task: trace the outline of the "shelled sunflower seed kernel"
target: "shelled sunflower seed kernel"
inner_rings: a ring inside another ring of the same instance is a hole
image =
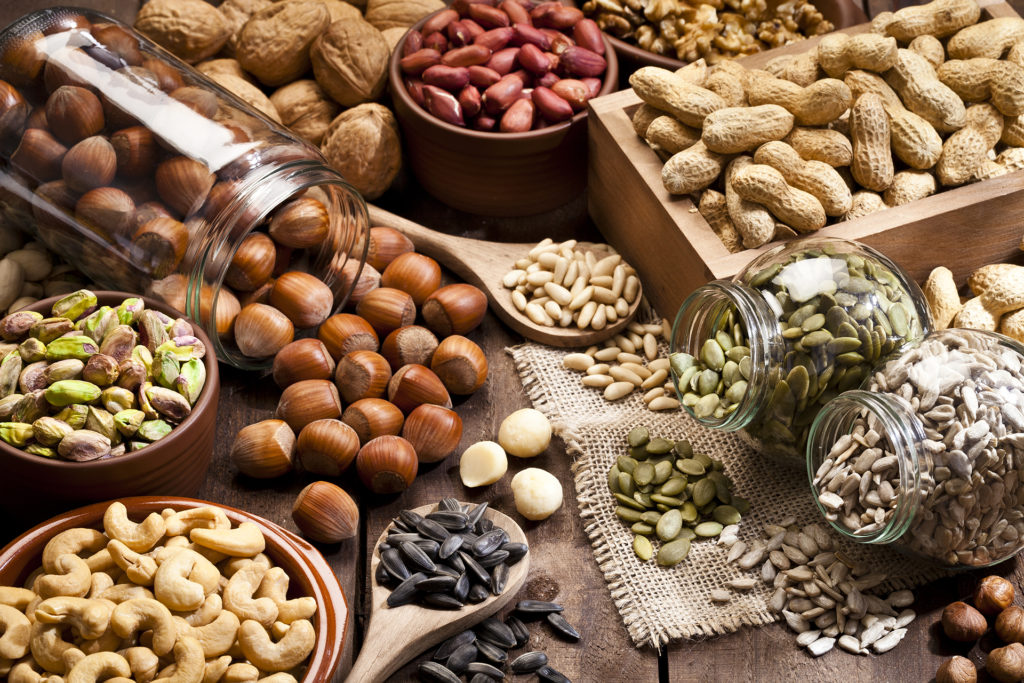
[[[512,303],[533,322],[540,325],[599,330],[625,316],[640,293],[640,282],[635,270],[608,244],[581,244],[574,240],[558,243],[547,237],[516,262],[502,279],[503,286],[512,290]]]
[[[1017,464],[1024,455],[1024,375],[1020,355],[995,337],[969,330],[950,329],[935,334],[917,347],[891,361],[872,377],[867,390],[899,395],[920,422],[925,437],[921,447],[920,508],[901,539],[912,551],[952,565],[986,565],[1014,554],[1024,541],[1024,505],[1021,500]],[[854,418],[850,433],[839,437],[815,473],[814,486],[827,518],[857,535],[876,533],[890,521],[903,494],[899,461],[874,412]]]
[[[668,358],[662,357],[659,352],[661,341],[670,339],[670,324],[664,319],[659,323],[647,323],[631,322],[623,333],[605,341],[603,346],[591,346],[583,352],[567,354],[563,359],[563,367],[584,373],[581,382],[585,386],[601,389],[606,400],[613,401],[624,398],[636,390],[643,392],[643,402],[652,411],[678,410],[679,404],[669,372],[670,366]]]
[[[632,527],[634,553],[645,562],[655,557],[659,565],[671,567],[683,560],[689,552],[691,541],[697,538],[713,538],[727,530],[732,530],[749,508],[747,500],[732,494],[733,482],[723,473],[724,463],[694,450],[687,440],[673,442],[663,438],[651,438],[647,427],[635,427],[628,434],[629,455],[619,457],[608,473],[608,487],[619,504],[614,513]],[[660,542],[656,553],[652,539]]]
[[[491,595],[499,595],[504,591],[509,575],[509,569],[528,553],[527,544],[511,542],[506,531],[483,516],[487,502],[474,506],[460,503],[451,497],[440,501],[435,511],[423,516],[412,510],[402,510],[394,520],[384,541],[378,544],[377,551],[380,561],[375,572],[378,584],[391,589],[386,602],[390,608],[416,601],[427,607],[439,609],[460,609],[467,603],[480,603]]]
[[[913,592],[907,589],[892,591],[885,599],[871,592],[888,578],[884,573],[871,571],[869,564],[855,562],[840,550],[827,530],[819,524],[799,525],[789,516],[781,524],[764,526],[762,539],[755,540],[749,546],[734,533],[720,536],[719,544],[728,548],[727,561],[749,571],[757,570],[761,582],[774,589],[767,606],[781,615],[787,626],[797,634],[797,643],[817,658],[837,645],[842,649],[855,654],[883,653],[895,647],[907,633],[907,627],[916,617],[916,612],[908,607],[914,602]],[[751,579],[736,586],[726,583],[733,590],[749,590],[757,579]],[[723,604],[723,588],[712,591],[712,603]]]
[[[526,652],[509,661],[509,652],[525,647],[529,642],[531,636],[524,620],[545,618],[558,636],[574,642],[579,640],[579,633],[560,616],[564,608],[556,603],[531,600],[524,600],[517,603],[514,613],[503,622],[495,617],[489,617],[472,628],[461,632],[443,642],[434,652],[431,659],[418,665],[418,675],[421,680],[442,683],[459,683],[462,676],[477,682],[504,679],[506,664],[514,675],[537,674],[541,680],[568,683],[569,679],[550,665],[546,652],[535,650]]]

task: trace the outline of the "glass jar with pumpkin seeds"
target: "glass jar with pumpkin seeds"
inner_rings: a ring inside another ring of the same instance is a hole
[[[862,389],[845,392],[822,408],[811,427],[805,458],[813,496],[822,515],[841,535],[861,543],[884,544],[953,568],[975,568],[1003,561],[1024,549],[1024,489],[1019,468],[1024,459],[1024,346],[1002,335],[975,330],[950,329],[930,333],[925,339],[877,368]]]
[[[918,286],[899,266],[866,245],[840,239],[816,237],[785,243],[760,255],[731,280],[717,280],[695,290],[682,304],[673,326],[671,364],[673,379],[682,404],[691,415],[706,426],[727,431],[741,431],[756,449],[797,467],[802,466],[809,428],[820,407],[843,391],[860,387],[875,365],[922,337],[931,327],[926,301]]]

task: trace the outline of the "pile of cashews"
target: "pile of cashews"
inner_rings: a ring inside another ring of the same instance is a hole
[[[124,505],[116,501],[107,508],[103,520],[104,532],[88,528],[72,528],[55,535],[44,547],[41,567],[30,575],[23,588],[0,585],[0,672],[12,683],[93,683],[97,681],[153,683],[295,683],[314,646],[316,635],[311,619],[317,608],[313,597],[287,598],[290,577],[264,554],[265,541],[259,526],[246,521],[233,528],[222,509],[207,507],[153,512],[140,523],[132,522]]]

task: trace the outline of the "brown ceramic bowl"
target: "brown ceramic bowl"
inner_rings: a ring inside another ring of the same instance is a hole
[[[682,67],[685,63],[677,59],[647,51],[632,42],[613,37],[607,36],[617,55],[620,62],[622,75],[624,80],[635,70],[644,66],[656,66],[672,70]],[[861,7],[852,0],[812,0],[823,16],[834,24],[837,29],[844,28],[867,22],[868,18]]]
[[[120,499],[127,508],[130,519],[139,522],[152,512],[158,512],[166,508],[181,509],[209,506],[221,508],[234,525],[244,522],[254,523],[261,529],[266,541],[265,552],[275,564],[285,570],[290,578],[289,597],[310,596],[316,600],[317,610],[313,620],[317,635],[315,644],[303,683],[323,683],[330,681],[341,656],[348,620],[348,605],[343,591],[336,576],[321,554],[311,545],[291,532],[267,520],[247,512],[226,506],[189,498],[141,496]],[[19,536],[0,551],[0,586],[21,586],[30,573],[41,565],[42,552],[47,542],[56,534],[71,528],[84,527],[103,529],[103,515],[111,500],[66,512],[46,521]]]
[[[166,437],[146,448],[117,457],[87,462],[75,462],[32,455],[0,441],[0,507],[38,512],[37,520],[61,510],[84,503],[142,494],[191,495],[196,493],[204,480],[212,454],[219,394],[219,374],[212,343],[199,325],[194,325],[195,335],[207,348],[204,360],[207,376],[206,384],[190,415]],[[119,292],[97,291],[99,305],[116,305],[133,294]],[[161,302],[143,297],[146,306],[176,318],[183,314]],[[57,296],[37,302],[27,309],[49,315]]]
[[[449,124],[435,117],[413,100],[405,87],[399,63],[406,38],[404,36],[393,51],[389,69],[390,86],[396,115],[402,129],[409,164],[421,186],[442,202],[461,211],[488,216],[525,216],[544,212],[566,204],[582,192],[586,184],[587,162],[586,109],[567,121],[522,133],[482,132]],[[614,51],[605,36],[607,66],[600,96],[617,90],[618,66]],[[432,13],[411,27],[418,30],[430,17]]]

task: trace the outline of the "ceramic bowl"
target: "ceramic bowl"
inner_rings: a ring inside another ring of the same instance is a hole
[[[334,572],[320,553],[311,545],[291,532],[261,517],[227,506],[189,498],[141,496],[120,499],[127,508],[129,517],[138,523],[152,512],[170,508],[178,510],[206,506],[221,508],[234,525],[247,521],[256,524],[261,530],[266,541],[265,553],[290,576],[289,597],[313,596],[318,607],[313,620],[317,639],[302,683],[325,683],[331,679],[341,657],[348,621],[348,607],[345,595]],[[42,551],[49,540],[58,533],[75,527],[103,528],[103,514],[111,501],[93,504],[63,513],[44,522],[19,536],[0,551],[0,586],[21,586],[30,573],[41,564]]]
[[[624,80],[635,70],[644,66],[655,66],[675,70],[683,66],[684,62],[674,58],[647,51],[630,41],[608,36],[609,41],[618,57],[621,67],[620,71]],[[834,24],[837,29],[845,28],[867,22],[868,18],[861,7],[851,0],[812,0],[823,16]],[[577,0],[577,4],[582,4],[582,0]]]
[[[390,87],[397,119],[401,127],[409,164],[421,186],[442,202],[458,210],[486,216],[525,216],[545,212],[568,203],[584,190],[587,171],[587,111],[581,111],[567,121],[522,133],[482,132],[449,124],[435,117],[413,100],[404,83],[400,62],[407,34],[394,49],[389,67]],[[600,96],[617,90],[618,66],[615,54],[605,36],[605,56],[607,65]],[[418,29],[433,15],[429,15],[411,28]]]
[[[193,325],[196,336],[207,348],[204,360],[207,375],[206,384],[190,415],[166,437],[143,449],[112,458],[85,462],[75,462],[32,455],[0,441],[0,508],[27,510],[38,513],[33,522],[70,507],[90,502],[143,494],[195,495],[204,481],[213,450],[219,392],[219,379],[217,363],[210,340],[199,325]],[[117,305],[124,299],[136,295],[120,292],[96,291],[99,305]],[[146,306],[176,318],[183,315],[161,302],[143,297]],[[48,316],[58,296],[37,302],[28,308]]]

